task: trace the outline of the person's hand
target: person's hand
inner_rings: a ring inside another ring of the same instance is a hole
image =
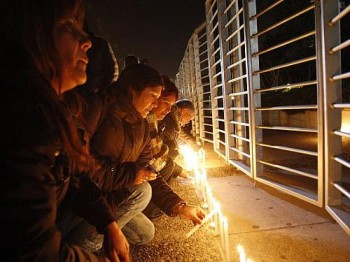
[[[134,184],[140,184],[144,182],[155,180],[157,178],[157,174],[153,172],[146,168],[142,168],[137,172],[136,177],[134,181]]]
[[[182,207],[181,208],[179,211],[179,216],[182,218],[187,219],[192,221],[194,225],[201,224],[203,219],[205,218],[205,214],[203,210],[201,208],[193,206],[187,205],[186,205]]]
[[[126,239],[126,238],[118,226],[116,222],[111,222],[107,227],[106,232],[104,236],[104,248],[108,259],[112,262],[128,262],[130,261],[129,252],[129,244]]]

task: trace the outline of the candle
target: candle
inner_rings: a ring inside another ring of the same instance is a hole
[[[203,225],[210,220],[213,215],[217,212],[217,210],[213,210],[202,220],[201,224],[198,224],[187,233],[186,236],[188,238],[194,233]]]
[[[215,229],[216,225],[215,222],[210,222],[209,227],[213,229]],[[214,216],[215,218],[215,215]]]
[[[208,208],[210,208],[209,204],[209,200],[207,194],[207,187],[209,187],[205,182],[204,187],[203,185],[201,192],[202,190],[203,202],[208,205]]]
[[[206,193],[207,178],[206,171],[204,170],[202,170],[201,177],[201,190],[203,193],[204,196]]]
[[[221,245],[221,249],[224,250],[224,234],[223,221],[223,217],[221,209],[220,208],[218,212],[219,222],[220,235]]]
[[[230,261],[229,244],[229,239],[228,226],[228,222],[226,217],[224,217],[223,220],[224,236],[225,236],[224,238],[225,250],[226,258],[226,262],[229,262]]]
[[[240,244],[239,246],[238,244],[237,249],[239,253],[240,262],[247,262],[246,257],[246,255],[242,246]]]
[[[210,210],[211,210],[215,208],[214,204],[213,199],[212,191],[209,185],[208,185],[206,190],[207,190],[208,206]]]
[[[194,170],[195,180],[195,188],[199,189],[200,181],[200,175],[198,169],[196,169]]]
[[[219,230],[220,225],[219,222],[219,212],[221,212],[221,207],[219,203],[214,199],[213,200],[213,204],[215,209],[219,211],[214,215],[215,232],[214,233],[215,237],[216,236],[220,233]]]
[[[202,157],[203,165],[205,168],[205,151],[206,150],[202,149]]]

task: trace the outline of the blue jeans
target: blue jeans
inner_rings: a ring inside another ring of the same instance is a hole
[[[139,245],[146,244],[154,238],[155,229],[153,224],[142,212],[146,207],[151,199],[152,191],[151,186],[146,182],[142,183],[142,184],[129,187],[128,190],[130,194],[121,204],[116,207],[115,220],[125,235],[130,244]],[[76,216],[76,215],[71,212],[66,212],[66,213],[60,224],[62,224],[61,228],[63,237],[66,242],[74,245],[78,245],[91,252],[94,252],[102,248],[103,242],[103,235],[98,234],[95,227],[91,225],[85,220]]]

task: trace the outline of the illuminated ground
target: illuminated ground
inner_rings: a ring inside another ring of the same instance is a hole
[[[275,191],[258,183],[257,187],[246,175],[227,165],[211,151],[207,149],[207,166],[209,181],[215,197],[220,201],[224,213],[228,218],[229,223],[230,253],[230,261],[240,261],[237,249],[238,244],[242,245],[248,258],[254,261],[303,261],[307,262],[350,261],[350,238],[340,226],[333,221],[325,211],[311,205]],[[214,261],[224,261],[221,255],[219,246],[220,236],[214,236],[209,228],[203,227],[188,239],[184,236],[192,227],[191,223],[177,218],[164,217],[154,222],[157,230],[154,241],[146,246],[134,248],[133,257],[133,262],[164,261]],[[192,186],[180,184],[177,180],[172,187],[191,204],[199,204],[198,196]]]

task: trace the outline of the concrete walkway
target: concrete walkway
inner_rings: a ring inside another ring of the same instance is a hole
[[[228,176],[208,178],[215,198],[220,201],[224,215],[228,218],[229,226],[230,261],[240,261],[237,249],[238,244],[242,245],[248,258],[255,262],[266,261],[303,261],[307,262],[350,261],[350,236],[323,210],[267,187],[263,185],[254,186],[254,182],[241,172],[237,171]],[[227,166],[214,152],[207,150],[207,167],[211,168]],[[219,236],[216,242],[220,242]]]

